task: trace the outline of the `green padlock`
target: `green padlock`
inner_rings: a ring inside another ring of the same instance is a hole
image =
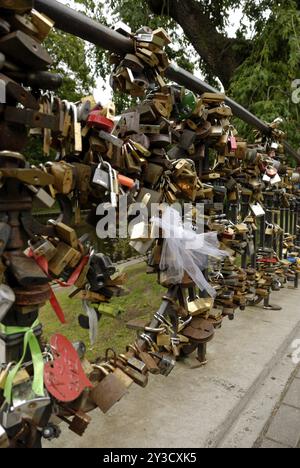
[[[126,312],[122,309],[120,307],[109,304],[101,303],[98,308],[98,310],[99,314],[113,318],[117,318],[118,317],[122,314]]]
[[[184,90],[183,90],[183,95],[181,101],[181,102],[178,106],[178,116],[180,120],[184,120],[190,118],[194,111],[195,111],[197,104],[197,100],[196,96],[192,91]]]

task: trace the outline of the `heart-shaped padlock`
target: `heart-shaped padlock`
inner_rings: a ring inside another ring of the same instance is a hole
[[[57,334],[51,337],[50,344],[51,350],[55,359],[45,364],[44,372],[45,386],[50,394],[59,401],[64,402],[71,402],[76,400],[81,395],[85,388],[92,388],[92,385],[84,373],[79,357],[75,349],[68,339],[60,334]]]

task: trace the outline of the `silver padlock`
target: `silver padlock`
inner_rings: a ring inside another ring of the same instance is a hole
[[[16,299],[14,291],[8,286],[4,284],[0,285],[0,322],[4,319],[9,310],[10,310]]]
[[[31,419],[38,427],[42,415],[42,411],[49,407],[52,404],[49,395],[42,397],[37,397],[32,390],[32,382],[30,379],[29,381],[14,387],[12,393],[12,406],[6,403],[0,413],[0,422],[5,429],[9,429],[21,423],[23,419]]]
[[[123,140],[109,133],[102,130],[99,133],[99,137],[104,140],[110,143],[119,148],[120,148],[123,146],[124,142]]]
[[[34,245],[30,245],[33,251],[35,257],[45,257],[49,262],[56,255],[57,251],[56,247],[47,239],[43,239],[39,241]]]
[[[111,165],[107,163],[109,165],[110,183],[110,195],[112,207],[117,208],[118,204],[119,187],[117,171],[113,169]]]
[[[106,169],[105,164],[106,163],[100,163],[97,168],[94,174],[93,181],[93,183],[107,190],[111,189],[110,188],[110,183],[109,174]]]
[[[92,109],[91,101],[87,100],[86,101],[78,103],[77,106],[78,120],[81,121],[86,122],[90,113]]]
[[[105,189],[110,194],[111,204],[115,209],[118,205],[119,185],[118,180],[117,173],[108,162],[103,162],[99,164],[99,165],[94,174],[93,183]]]
[[[34,194],[36,198],[46,206],[49,208],[51,208],[53,207],[55,203],[55,199],[50,196],[44,189],[40,188],[39,189],[35,187],[32,185],[26,185],[27,188]]]

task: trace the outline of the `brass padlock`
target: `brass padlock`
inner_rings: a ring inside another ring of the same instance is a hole
[[[60,242],[57,247],[57,251],[55,256],[53,257],[49,263],[49,271],[55,276],[59,277],[64,270],[69,266],[76,266],[81,257],[80,253],[68,245],[62,242]]]
[[[201,298],[197,297],[195,300],[191,301],[188,300],[188,309],[189,313],[191,316],[195,316],[207,313],[208,312],[212,309],[214,301],[210,298]]]
[[[273,236],[274,234],[274,226],[270,224],[268,224],[265,231],[265,235],[268,236]]]
[[[55,179],[53,185],[54,189],[61,194],[67,194],[71,193],[75,185],[74,174],[73,172],[74,170],[72,165],[62,161],[62,162],[47,163],[47,166]]]
[[[33,9],[30,14],[32,23],[33,23],[37,30],[37,37],[40,42],[43,42],[47,37],[50,33],[54,26],[54,22],[50,18],[34,9]]]
[[[91,398],[94,402],[101,410],[103,413],[107,413],[127,392],[127,388],[115,374],[111,373],[102,366],[97,366],[97,369],[101,371],[103,379],[101,381],[91,392]]]
[[[74,249],[78,249],[78,238],[75,230],[72,228],[60,222],[55,222],[51,221],[51,224],[54,225],[56,233],[59,239],[64,242],[70,246]]]

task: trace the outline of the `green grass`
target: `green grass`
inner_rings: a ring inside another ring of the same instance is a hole
[[[71,341],[84,341],[88,349],[87,358],[92,359],[105,356],[105,350],[109,347],[114,348],[118,353],[126,351],[126,346],[134,341],[136,337],[136,332],[127,329],[126,324],[128,321],[136,318],[150,318],[153,313],[157,311],[161,303],[165,290],[157,284],[157,275],[148,275],[144,272],[146,268],[144,263],[126,269],[128,280],[125,287],[131,291],[127,296],[113,299],[112,303],[126,311],[120,318],[116,319],[105,317],[102,318],[99,324],[99,331],[98,340],[92,349],[90,345],[88,331],[84,330],[79,326],[77,317],[82,313],[81,300],[69,299],[70,290],[59,290],[56,294],[59,301],[64,311],[67,321],[67,325],[61,325],[58,321],[54,312],[49,304],[43,308],[40,315],[40,319],[44,328],[44,335],[48,340],[54,333],[60,333],[64,335]]]

